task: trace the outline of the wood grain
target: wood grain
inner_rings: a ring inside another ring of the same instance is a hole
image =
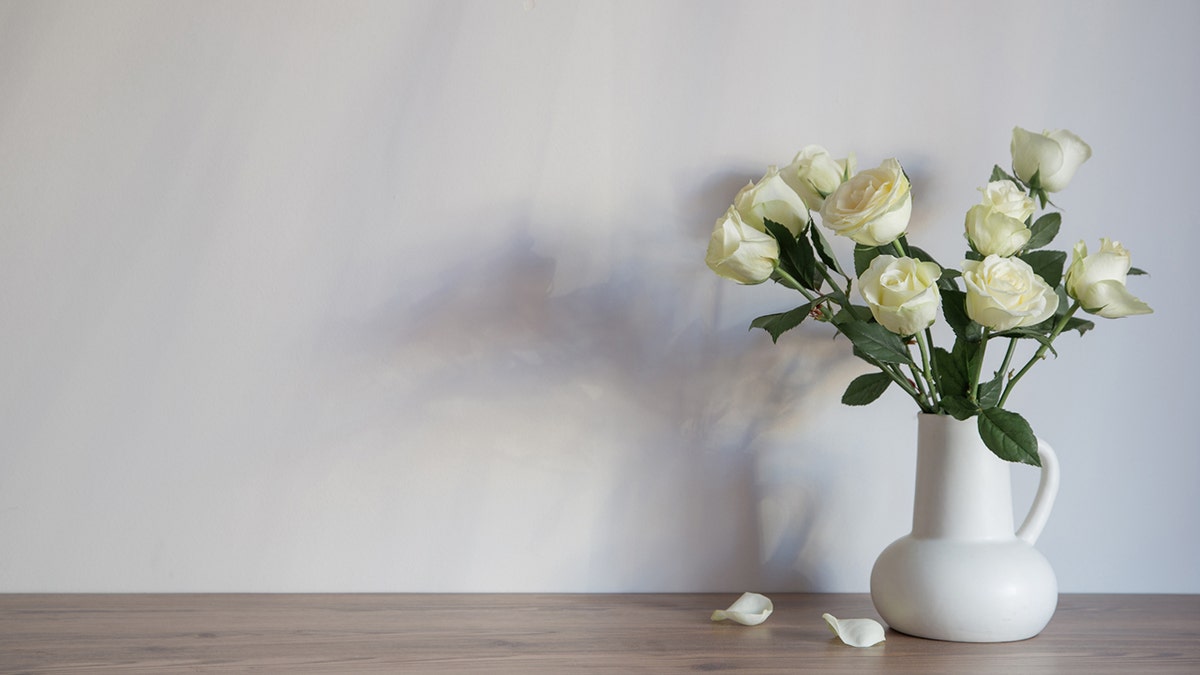
[[[842,618],[877,617],[867,595],[772,594],[776,613],[756,628],[708,621],[711,610],[728,606],[737,594],[533,595],[319,594],[309,595],[32,595],[0,595],[0,673],[171,673],[180,672],[377,673],[470,672],[513,673],[742,671],[747,672],[895,673],[1200,673],[1200,596],[1160,595],[1064,595],[1051,625],[1036,639],[1006,644],[965,644],[920,640],[889,631],[886,643],[867,649],[848,648],[832,638],[820,617],[826,610]]]

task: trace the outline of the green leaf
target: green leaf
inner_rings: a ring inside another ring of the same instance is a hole
[[[849,323],[860,322],[864,322],[863,317],[868,317],[869,320],[872,316],[868,307],[860,305],[853,305],[849,308],[844,307],[835,313],[830,322],[837,326],[841,326]]]
[[[780,249],[780,266],[806,288],[814,291],[818,290],[821,282],[821,277],[814,254],[806,239],[794,237],[786,227],[769,219],[764,219],[764,224],[768,232],[778,241]]]
[[[1139,268],[1131,267],[1126,274],[1134,276],[1148,275],[1148,272]]]
[[[1056,212],[1051,212],[1043,215],[1034,222],[1031,227],[1032,234],[1030,239],[1025,248],[1028,250],[1039,249],[1051,243],[1059,231],[1062,219],[1061,214]]]
[[[914,258],[921,261],[936,263],[940,268],[942,267],[927,251],[915,246],[906,246],[905,249],[910,257]]]
[[[962,360],[943,348],[934,346],[933,357],[934,370],[937,380],[938,390],[944,395],[957,395],[966,396],[969,379],[969,375],[966,369],[966,363]]]
[[[979,413],[979,408],[965,396],[958,395],[942,396],[940,403],[942,410],[953,417],[958,420],[965,420]]]
[[[1037,439],[1027,421],[1018,414],[996,407],[981,410],[978,419],[978,431],[985,445],[998,457],[1006,461],[1026,463],[1035,466],[1040,466],[1040,460],[1037,453]]]
[[[881,252],[879,247],[866,246],[861,244],[856,243],[854,249],[854,263],[856,276],[859,277],[867,270],[874,259],[879,256]]]
[[[1032,267],[1034,272],[1039,276],[1052,288],[1056,288],[1060,284],[1067,256],[1065,252],[1059,251],[1033,251],[1017,256]]]
[[[1069,330],[1077,330],[1081,336],[1095,327],[1095,322],[1077,317],[1070,317],[1064,327],[1064,331]]]
[[[797,258],[798,269],[806,282],[812,290],[819,290],[823,281],[823,276],[818,266],[820,265],[812,248],[807,239],[802,236],[795,240],[795,254]]]
[[[883,372],[863,375],[856,378],[850,383],[842,397],[841,402],[846,405],[857,406],[869,404],[880,397],[892,382],[892,378]]]
[[[962,275],[961,271],[951,268],[942,268],[942,273],[937,283],[940,290],[958,291],[959,287],[957,281]]]
[[[978,398],[979,406],[984,409],[993,408],[998,405],[1003,389],[1003,373],[997,373],[993,379],[987,382],[980,383],[978,390]]]
[[[982,337],[983,328],[969,318],[966,309],[966,293],[955,289],[941,289],[943,315],[959,339],[969,342],[979,342]]]
[[[994,165],[994,167],[989,182],[992,182],[1004,180],[1008,180],[1013,182],[1018,185],[1022,185],[1020,181],[1013,176],[1006,172],[998,165]]]
[[[810,302],[787,312],[760,316],[753,320],[750,325],[750,329],[761,328],[767,331],[775,343],[781,334],[801,324],[805,319],[809,317],[814,305]]]
[[[852,341],[855,347],[868,356],[882,363],[912,364],[910,353],[900,337],[878,324],[858,321],[839,326],[840,330]]]
[[[818,256],[825,265],[834,269],[845,279],[850,279],[841,267],[832,248],[821,232],[820,228],[810,224],[809,229],[812,242]]]
[[[994,335],[991,337],[1004,338],[1033,339],[1045,346],[1057,357],[1057,351],[1053,348],[1052,343],[1047,333],[1053,330],[1052,321],[1049,321],[1038,324],[1038,326],[1026,328],[1014,328]]]

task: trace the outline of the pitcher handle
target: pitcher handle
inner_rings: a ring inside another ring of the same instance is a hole
[[[1038,539],[1048,519],[1055,500],[1059,486],[1059,464],[1056,455],[1050,445],[1038,438],[1038,453],[1041,464],[1041,474],[1038,488],[1032,505],[1024,521],[1016,533],[1017,537],[1031,545]]]

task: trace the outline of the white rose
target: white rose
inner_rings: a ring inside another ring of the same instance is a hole
[[[993,254],[1006,257],[1016,254],[1029,240],[1032,233],[1025,223],[1035,209],[1035,202],[1011,180],[993,181],[980,190],[983,194],[982,202],[968,210],[965,223],[966,234],[976,250],[985,256]]]
[[[799,195],[810,210],[820,211],[827,196],[831,194],[850,176],[856,172],[856,160],[853,154],[843,160],[836,160],[821,146],[809,145],[797,154],[790,165],[781,172],[784,179]]]
[[[826,199],[821,212],[824,225],[836,233],[845,236],[864,246],[881,246],[892,242],[905,232],[911,215],[911,200],[910,185],[898,161],[893,158],[884,161],[879,167],[861,172],[842,184]]]
[[[984,194],[981,203],[1007,216],[1023,223],[1032,215],[1036,207],[1035,201],[1013,182],[1009,180],[992,181],[979,190]]]
[[[963,263],[962,277],[966,285],[966,308],[968,316],[977,323],[997,331],[1002,331],[1017,327],[1035,325],[1051,317],[1058,307],[1058,297],[1055,292],[1027,263],[1020,259],[990,255],[981,261],[968,260]]]
[[[743,221],[737,210],[731,206],[723,217],[716,222],[707,250],[706,263],[714,272],[723,277],[744,284],[758,284],[768,279],[775,269],[779,256],[778,242],[771,236],[752,227]]]
[[[891,332],[904,336],[912,335],[928,327],[934,322],[940,302],[940,292],[936,284],[941,275],[941,268],[935,263],[919,261],[909,257],[899,258],[889,255],[880,255],[873,259],[869,267],[860,277],[859,291],[877,321]]]
[[[1148,305],[1131,294],[1126,287],[1126,277],[1131,265],[1130,254],[1118,243],[1102,237],[1100,250],[1089,256],[1085,243],[1081,241],[1074,247],[1072,261],[1066,273],[1066,289],[1069,295],[1079,301],[1085,311],[1107,318],[1117,318],[1138,314],[1147,314],[1153,311]]]
[[[808,209],[800,197],[783,179],[776,167],[771,166],[761,180],[757,183],[751,182],[739,191],[734,200],[734,205],[743,221],[760,231],[765,232],[764,219],[768,219],[785,226],[794,236],[799,236],[810,221]]]
[[[1023,222],[1010,217],[981,203],[968,210],[965,223],[966,234],[976,251],[984,255],[997,255],[1003,257],[1011,256],[1020,250],[1031,238],[1031,231]]]
[[[1013,131],[1011,150],[1014,170],[1019,178],[1027,183],[1040,171],[1039,180],[1041,188],[1048,192],[1058,192],[1065,188],[1077,170],[1092,154],[1091,148],[1079,137],[1067,130],[1046,131],[1038,135],[1016,126]]]

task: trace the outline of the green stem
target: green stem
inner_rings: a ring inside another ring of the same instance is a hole
[[[920,408],[925,412],[934,412],[928,408],[921,394],[897,366],[889,364],[885,364],[872,360],[873,363],[878,367],[911,396],[917,403]]]
[[[1009,344],[1004,358],[998,373],[1002,376],[1007,373],[1011,360],[1014,355],[1017,344],[1017,338],[1010,338]]]
[[[1070,319],[1080,307],[1080,303],[1076,300],[1057,323],[1048,338],[1047,342],[1042,344],[1029,361],[1007,384],[997,405],[1002,407],[1016,384],[1034,365],[1044,357],[1051,344],[1061,333],[1065,328]]]
[[[928,385],[930,402],[931,407],[936,410],[939,404],[939,398],[937,394],[936,381],[933,371],[933,363],[930,353],[932,342],[932,337],[930,329],[926,328],[924,332],[917,335],[917,339],[922,358],[923,374]]]
[[[990,330],[985,327],[982,332],[980,348],[976,364],[971,373],[968,385],[969,400],[973,403],[978,403],[978,385],[986,351],[986,346]]]
[[[806,288],[780,267],[776,267],[775,273],[784,284],[803,294],[810,303],[815,301],[818,297]],[[827,321],[831,319],[832,315],[829,309],[823,303],[817,307],[821,310],[822,319]]]
[[[838,302],[853,316],[857,319],[867,321],[871,318],[869,314],[865,317],[859,316],[848,295],[848,291],[842,289],[835,281],[829,273],[827,268],[823,265],[819,265],[819,269],[826,282],[831,286],[838,296]]]
[[[926,405],[922,398],[921,393],[909,383],[908,378],[895,366],[878,361],[874,359],[869,359],[870,363],[878,368],[917,401],[918,405],[927,412],[933,412],[926,409]],[[800,292],[811,302],[816,300],[816,296],[781,268],[776,268],[775,272],[784,284]],[[823,304],[819,306],[823,317],[827,321],[832,318],[830,310]],[[830,281],[831,285],[840,292],[841,296],[845,298],[845,293]],[[847,304],[847,309],[853,313],[852,308]],[[843,332],[840,328],[835,325],[839,333]]]

